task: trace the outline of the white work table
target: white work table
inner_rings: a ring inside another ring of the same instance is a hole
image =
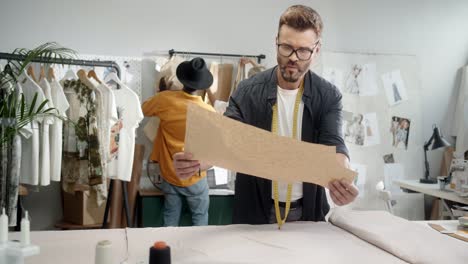
[[[407,252],[399,244],[404,243],[408,237],[414,241],[411,229],[418,229],[416,224],[401,229],[398,223],[405,220],[398,219],[386,213],[359,213],[342,214],[343,219],[350,219],[356,228],[351,232],[327,222],[304,222],[286,223],[282,230],[278,230],[276,225],[233,225],[223,226],[115,229],[109,230],[53,231],[31,232],[32,243],[40,246],[40,255],[27,258],[25,263],[44,264],[73,264],[94,263],[95,244],[101,240],[111,240],[113,249],[114,263],[139,264],[148,263],[149,249],[156,241],[164,241],[171,247],[172,263],[201,263],[205,264],[262,263],[360,263],[365,264],[408,263],[388,251],[375,246],[380,243],[371,243],[358,236],[355,232],[368,225],[370,233],[364,230],[364,234],[378,235],[375,231],[375,220],[389,219],[383,222],[380,230],[393,242],[385,246],[400,249],[403,255],[412,252],[418,252],[422,242],[412,243],[413,249]],[[443,235],[428,227],[425,237],[432,237],[427,242],[433,242],[456,247],[462,253],[453,258],[451,264],[462,263],[468,258],[468,243],[455,240],[449,240]],[[19,239],[19,233],[13,233],[9,239]],[[394,223],[398,231],[391,227]]]
[[[32,242],[40,246],[41,254],[26,259],[26,263],[43,264],[83,264],[94,263],[94,250],[97,242],[104,239],[111,240],[113,244],[114,263],[121,263],[127,257],[126,241],[128,241],[128,264],[148,263],[149,249],[154,242],[161,240],[170,245],[172,254],[172,263],[201,263],[205,264],[240,263],[302,263],[312,261],[331,263],[348,263],[351,256],[353,263],[407,263],[394,256],[329,223],[298,222],[296,223],[287,223],[282,230],[278,230],[276,225],[242,225],[191,227],[183,227],[99,230],[87,231],[54,231],[32,232],[31,237]],[[13,237],[18,238],[20,234],[16,233]]]
[[[462,197],[458,195],[454,192],[450,190],[439,190],[439,184],[427,184],[419,183],[419,180],[397,180],[393,182],[398,185],[403,189],[411,190],[412,191],[422,193],[428,195],[446,200],[457,202],[468,205],[468,199]]]

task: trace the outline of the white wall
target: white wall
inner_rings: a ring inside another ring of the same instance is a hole
[[[139,56],[156,51],[166,51],[171,48],[183,50],[253,54],[263,53],[267,55],[267,65],[274,65],[274,41],[279,15],[292,3],[305,3],[317,9],[325,21],[324,49],[338,51],[413,54],[419,57],[421,85],[424,93],[423,114],[424,137],[429,139],[432,124],[437,123],[446,134],[457,89],[457,69],[468,63],[468,2],[463,0],[391,1],[360,0],[348,1],[329,0],[325,1],[290,1],[252,0],[224,1],[209,0],[189,1],[174,0],[170,1],[138,0],[130,1],[92,1],[88,0],[74,1],[52,0],[33,1],[17,0],[0,0],[0,51],[10,51],[18,47],[32,48],[47,41],[56,41],[81,53],[123,56]],[[26,198],[25,205],[40,214],[49,213],[50,217],[33,226],[38,229],[50,227],[61,214],[58,191],[48,191]],[[429,153],[432,175],[438,174],[441,157],[440,151]],[[149,83],[142,92],[145,98],[151,95],[153,87]]]

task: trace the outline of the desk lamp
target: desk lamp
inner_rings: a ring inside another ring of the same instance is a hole
[[[427,158],[427,151],[429,150],[429,146],[432,144],[431,150],[435,150],[436,149],[450,146],[450,143],[443,138],[440,133],[439,128],[435,125],[433,125],[433,132],[431,137],[428,142],[426,142],[424,146],[425,164],[425,173],[424,178],[420,178],[420,183],[433,184],[438,182],[435,178],[430,178],[429,175],[429,164]]]

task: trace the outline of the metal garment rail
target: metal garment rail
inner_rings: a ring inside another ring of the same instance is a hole
[[[266,58],[265,54],[253,55],[234,54],[216,53],[194,52],[177,51],[173,49],[172,49],[168,51],[168,52],[171,57],[175,54],[190,55],[210,56],[225,57],[244,57],[257,58],[257,62],[261,64],[261,60]]]
[[[86,66],[112,68],[116,71],[117,76],[120,78],[121,76],[121,71],[119,65],[114,61],[85,60],[75,59],[48,58],[36,58],[31,61],[37,63],[56,64]],[[130,215],[128,202],[128,198],[127,183],[121,180],[123,193],[124,207],[128,227],[132,227],[132,223],[130,220]],[[110,205],[112,196],[114,183],[115,179],[111,179],[110,182],[107,200],[104,217],[103,221],[102,228],[106,228],[107,221],[109,214]],[[5,60],[9,61],[13,60],[18,61],[25,61],[27,57],[19,54],[3,53],[0,52],[0,60]],[[21,204],[19,199],[18,206],[22,205]]]
[[[81,66],[104,67],[110,67],[115,69],[117,74],[120,79],[121,71],[119,65],[114,61],[110,61],[88,60],[72,59],[50,58],[36,58],[32,60],[32,62],[41,63],[55,64],[74,65]],[[17,54],[5,53],[0,52],[0,59],[7,60],[23,61],[27,59],[25,56]]]

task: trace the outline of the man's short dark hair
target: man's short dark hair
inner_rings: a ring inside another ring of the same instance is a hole
[[[323,27],[323,23],[321,18],[319,14],[313,9],[307,6],[301,5],[292,5],[281,15],[279,23],[278,32],[284,24],[292,28],[301,32],[311,29],[317,34],[318,38],[320,38],[322,33]]]

